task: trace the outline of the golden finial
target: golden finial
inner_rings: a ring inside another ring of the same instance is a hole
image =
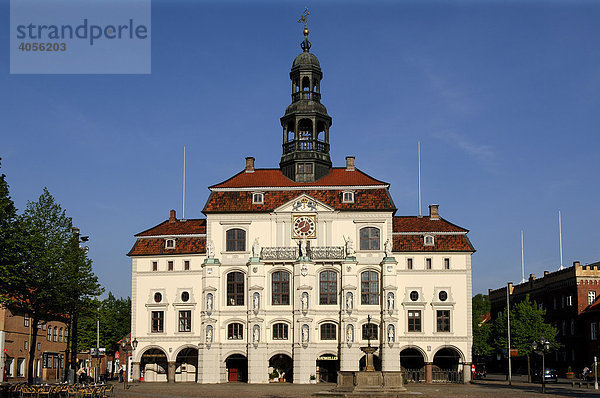
[[[308,17],[310,14],[310,13],[307,6],[306,6],[304,11],[301,17],[297,22],[300,23],[304,23],[304,30],[303,32],[306,37],[309,33],[309,31],[307,27]]]

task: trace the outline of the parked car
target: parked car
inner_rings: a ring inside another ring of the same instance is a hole
[[[557,373],[555,369],[550,368],[546,368],[544,374],[544,378],[546,383],[551,382],[557,383],[558,381]],[[532,375],[532,381],[541,383],[542,379],[541,378],[541,373],[539,370],[535,370]]]

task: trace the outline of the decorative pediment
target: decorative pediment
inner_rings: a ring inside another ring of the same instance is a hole
[[[295,288],[298,290],[312,290],[313,288],[312,286],[308,285],[302,285]]]
[[[213,292],[217,290],[216,288],[211,286],[208,286],[203,289],[206,292]]]
[[[335,208],[333,208],[318,200],[317,200],[306,194],[302,194],[297,197],[279,207],[274,210],[275,213],[308,213],[329,212],[333,212]]]
[[[350,285],[344,285],[342,289],[347,291],[348,290],[356,290],[357,288],[356,286]]]
[[[262,287],[264,286],[254,285],[249,288],[250,291],[259,291],[264,289],[264,287]]]

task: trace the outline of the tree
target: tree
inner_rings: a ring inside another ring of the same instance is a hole
[[[14,246],[18,255],[14,260],[3,264],[0,270],[2,301],[11,311],[28,315],[31,317],[32,341],[29,347],[28,374],[28,382],[33,383],[33,368],[36,345],[38,324],[43,321],[62,320],[64,315],[59,298],[63,278],[62,267],[64,255],[64,248],[69,238],[71,229],[71,221],[46,188],[37,201],[28,203],[24,212],[17,220],[17,230],[13,232]]]
[[[63,304],[64,310],[68,316],[69,322],[70,368],[74,375],[76,371],[76,367],[78,347],[78,333],[80,329],[78,322],[80,316],[96,312],[97,302],[94,298],[100,295],[103,291],[92,269],[92,262],[87,256],[86,251],[79,246],[79,235],[76,233],[71,234],[65,249],[65,259],[63,267],[63,276],[60,292],[60,299]]]
[[[490,343],[490,339],[492,326],[491,324],[483,321],[490,311],[490,303],[488,295],[478,294],[472,298],[473,347],[472,346],[473,355],[477,357],[487,357],[493,353],[493,348]]]
[[[99,302],[95,302],[96,309],[81,317],[78,326],[81,346],[85,349],[91,348],[96,346],[96,334],[97,320],[100,319],[100,347],[105,347],[108,353],[112,353],[119,349],[117,341],[130,332],[130,324],[131,302],[130,298],[115,298],[113,294],[109,292],[108,297]]]
[[[531,371],[530,356],[533,351],[532,344],[535,341],[539,342],[543,338],[550,342],[551,347],[555,349],[560,345],[556,342],[556,338],[558,331],[552,326],[544,322],[545,310],[538,308],[537,303],[531,302],[528,294],[524,300],[515,305],[515,319],[511,324],[511,344],[518,350],[519,354],[527,356],[528,378],[528,382],[531,382]]]
[[[561,345],[555,340],[558,332],[554,327],[544,322],[545,310],[539,308],[535,302],[531,302],[528,294],[524,300],[513,305],[510,312],[511,330],[511,348],[517,349],[519,355],[526,356],[527,360],[528,376],[528,381],[531,382],[530,356],[533,351],[532,347],[532,343],[543,338],[549,341],[551,348],[556,349]],[[496,319],[493,326],[494,345],[498,350],[507,349],[507,314],[504,310],[501,315]]]
[[[9,189],[5,174],[1,174],[0,177],[0,268],[7,267],[18,261],[18,247],[15,239],[16,231],[18,227],[17,218],[17,210],[10,196]],[[6,288],[3,284],[9,282],[0,278],[0,293]],[[1,157],[0,159],[0,168],[1,166]]]

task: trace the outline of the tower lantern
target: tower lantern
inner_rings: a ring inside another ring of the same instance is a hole
[[[309,31],[307,27],[308,10],[306,10],[298,22],[304,23],[304,39],[301,44],[302,52],[294,59],[290,73],[292,92],[292,102],[287,108],[284,115],[280,120],[283,130],[283,152],[280,163],[280,168],[285,176],[297,182],[313,182],[328,174],[332,164],[330,159],[329,130],[333,120],[327,113],[326,107],[320,102],[321,98],[320,84],[323,76],[318,59],[314,54],[310,53],[311,44],[308,38]]]

